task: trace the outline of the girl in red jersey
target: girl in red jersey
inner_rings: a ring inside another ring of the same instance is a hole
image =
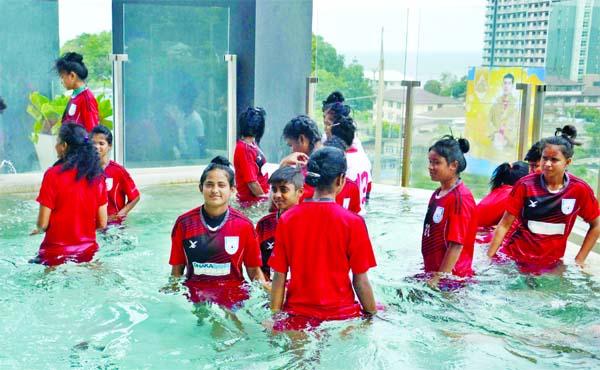
[[[106,227],[107,219],[107,196],[105,183],[102,179],[102,170],[98,154],[88,137],[84,128],[74,123],[69,123],[61,125],[56,146],[59,161],[45,173],[37,200],[40,204],[36,230],[31,231],[31,235],[46,232],[37,256],[31,262],[52,266],[61,264],[67,261],[86,262],[91,260],[98,248],[96,241],[96,229]]]
[[[219,156],[214,158],[202,173],[199,188],[204,198],[204,204],[185,213],[178,217],[171,234],[172,243],[169,263],[172,267],[172,277],[179,278],[186,274],[185,284],[189,290],[189,297],[192,302],[213,302],[229,309],[235,308],[248,297],[248,291],[244,286],[242,263],[244,264],[251,280],[264,281],[264,277],[261,271],[261,256],[252,222],[244,215],[227,204],[235,189],[234,174],[227,159]]]
[[[376,265],[372,247],[364,220],[335,203],[335,196],[343,187],[346,162],[343,152],[337,148],[324,147],[314,152],[307,163],[308,173],[305,180],[307,184],[315,188],[315,197],[288,210],[280,217],[276,231],[276,243],[268,263],[274,271],[271,298],[271,311],[276,314],[282,311],[288,314],[283,317],[276,315],[275,330],[297,330],[310,326],[315,326],[325,320],[342,320],[363,315],[372,316],[377,310],[367,271]],[[286,276],[289,270],[291,279],[285,293]],[[360,304],[355,301],[355,292],[358,297]],[[352,282],[348,275],[352,270]]]
[[[528,165],[524,162],[515,162],[511,164],[506,162],[497,167],[493,173],[490,182],[491,192],[478,203],[476,208],[478,223],[478,228],[477,243],[490,243],[493,236],[493,232],[496,226],[502,217],[507,207],[508,198],[514,184],[522,177],[528,174]]]
[[[94,96],[85,84],[85,80],[88,75],[88,71],[83,62],[83,56],[77,53],[72,52],[68,52],[56,61],[55,67],[59,75],[64,86],[68,90],[74,90],[63,114],[62,122],[73,122],[82,125],[89,133],[99,122],[98,109],[98,105]]]
[[[91,130],[92,141],[96,148],[101,158],[101,165],[104,170],[104,177],[108,194],[108,224],[120,224],[124,221],[128,214],[140,200],[140,194],[135,184],[130,175],[124,167],[108,158],[108,154],[112,148],[113,137],[111,131],[106,127],[102,125],[98,125]]]
[[[460,178],[460,173],[465,169],[467,164],[463,154],[469,151],[469,143],[465,138],[456,139],[448,135],[439,140],[429,148],[429,172],[432,180],[440,182],[440,186],[432,195],[424,222],[424,229],[422,237],[422,252],[424,260],[424,271],[433,274],[427,283],[435,288],[442,276],[449,273],[463,277],[473,275],[472,264],[474,240],[477,228],[475,205],[474,199],[470,191]]]
[[[303,193],[304,177],[299,168],[291,166],[286,166],[275,170],[269,179],[271,187],[271,199],[276,211],[270,213],[259,220],[256,226],[256,230],[261,251],[262,259],[262,270],[267,280],[271,280],[271,270],[268,264],[268,260],[275,244],[275,232],[277,223],[279,218],[285,211],[298,204],[300,197]]]
[[[242,207],[247,207],[259,201],[263,201],[267,199],[268,187],[268,175],[262,173],[262,166],[267,163],[266,157],[259,148],[260,141],[264,133],[266,112],[261,108],[249,108],[240,114],[238,121],[238,130],[239,136],[234,153],[235,178],[237,185],[237,197]]]
[[[583,268],[587,257],[600,234],[600,224],[598,202],[590,186],[582,180],[567,172],[574,152],[574,145],[579,145],[574,140],[577,133],[573,126],[568,125],[562,129],[558,129],[554,137],[544,139],[541,162],[543,174],[533,173],[523,178],[516,183],[510,195],[509,205],[497,228],[488,252],[490,258],[495,255],[514,220],[518,220],[519,226],[504,242],[503,252],[516,261],[522,271],[536,273],[559,271],[563,269],[562,259],[564,255],[568,238],[577,216],[581,216],[590,226],[580,249],[575,258],[575,263]]]

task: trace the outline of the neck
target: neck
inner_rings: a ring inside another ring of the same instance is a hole
[[[320,199],[335,199],[336,195],[336,192],[333,190],[335,189],[326,189],[322,190],[315,190],[315,192],[313,198]]]
[[[255,137],[244,136],[240,137],[246,142],[251,144],[255,142]]]
[[[227,211],[228,205],[226,204],[222,206],[214,207],[209,206],[205,204],[203,208],[207,215],[208,215],[212,218],[218,217],[219,216],[223,214]]]
[[[104,168],[108,165],[109,161],[108,157],[106,156],[105,156],[101,158],[101,164],[102,168]]]
[[[549,190],[556,190],[561,188],[564,184],[564,172],[559,175],[558,174],[554,176],[551,177],[545,174],[543,175],[546,186]]]
[[[82,81],[78,81],[74,83],[74,90],[77,89],[78,89],[85,86],[85,83]]]
[[[453,177],[452,179],[446,180],[440,182],[442,191],[447,191],[453,187],[458,181],[460,179],[457,177]]]

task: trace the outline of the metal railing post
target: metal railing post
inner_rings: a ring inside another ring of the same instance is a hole
[[[229,161],[233,163],[234,152],[237,138],[237,123],[236,125],[237,117],[237,55],[231,54],[225,54],[225,61],[227,62],[228,76],[228,80],[227,103],[228,107],[227,116],[227,150]]]
[[[525,157],[528,149],[528,140],[529,126],[531,101],[531,85],[526,83],[517,83],[515,87],[519,90],[522,90],[521,101],[521,111],[519,128],[518,149],[518,159],[521,160]]]
[[[413,81],[403,80],[401,83],[402,86],[406,86],[405,111],[405,115],[403,133],[402,165],[402,170],[401,187],[410,187],[410,170],[412,139],[413,102],[414,102],[413,96],[414,92],[414,88],[420,86],[420,81]]]
[[[532,144],[540,140],[542,133],[542,128],[544,105],[545,95],[546,89],[546,85],[536,85],[536,93],[534,101],[533,123],[532,138]]]
[[[318,81],[318,77],[306,77],[306,103],[305,112],[309,117],[314,118],[315,111],[316,89]]]
[[[109,58],[113,63],[113,133],[114,137],[113,142],[113,155],[115,161],[121,164],[125,164],[125,141],[124,118],[124,94],[123,71],[123,63],[128,61],[128,54],[110,54]]]

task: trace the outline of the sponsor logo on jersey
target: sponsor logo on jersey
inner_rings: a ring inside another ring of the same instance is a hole
[[[190,243],[188,247],[191,249],[195,249],[198,242],[199,241],[189,240],[189,244]]]
[[[567,215],[572,213],[574,209],[576,201],[576,199],[562,199],[561,208],[563,214]]]
[[[107,191],[110,191],[112,189],[113,185],[113,178],[107,178],[109,177],[105,178],[106,188],[107,186]]]
[[[239,247],[239,236],[225,236],[224,239],[225,249],[228,254],[231,255],[235,254],[238,251]]]
[[[274,242],[267,242],[267,248],[268,250],[272,250],[274,247]]]
[[[220,276],[227,276],[230,272],[230,263],[206,263],[192,262],[194,270],[194,274],[197,275]]]
[[[69,106],[68,114],[71,116],[75,115],[77,108],[78,107],[74,104],[72,102]]]
[[[529,200],[529,202],[530,202],[528,206],[531,208],[535,208],[537,205],[538,201]]]
[[[435,211],[433,215],[433,220],[435,223],[439,223],[442,221],[444,213],[444,208],[440,206],[438,206]]]

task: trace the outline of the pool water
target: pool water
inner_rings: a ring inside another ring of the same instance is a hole
[[[159,290],[167,284],[169,273],[170,232],[177,216],[201,203],[201,197],[196,184],[146,187],[142,189],[142,199],[127,221],[124,230],[113,229],[99,237],[100,250],[92,263],[80,265],[69,263],[47,273],[42,266],[27,263],[38,249],[43,236],[27,236],[35,224],[38,208],[34,194],[0,195],[0,275],[4,280],[0,287],[0,369],[173,369],[383,369],[396,368],[427,369],[484,368],[489,369],[566,368],[589,369],[600,367],[600,278],[580,271],[566,258],[567,270],[562,276],[531,276],[519,274],[513,265],[487,265],[482,248],[477,249],[474,266],[477,273],[474,282],[455,292],[433,292],[409,277],[418,273],[421,266],[420,235],[429,192],[375,186],[366,218],[379,266],[369,272],[377,300],[387,307],[371,323],[365,324],[360,320],[326,323],[300,340],[274,334],[263,326],[269,319],[267,294],[259,287],[252,287],[251,298],[236,312],[237,322],[215,305],[196,308],[181,293],[163,294]],[[257,208],[249,213],[255,222],[265,211]]]

